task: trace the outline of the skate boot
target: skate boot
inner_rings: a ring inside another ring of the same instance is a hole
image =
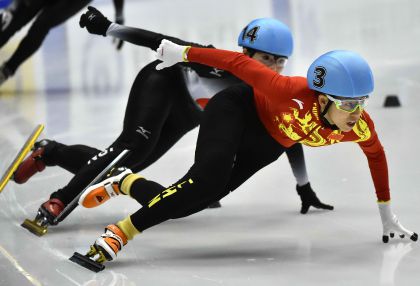
[[[110,199],[110,198],[115,197],[121,194],[120,187],[120,182],[122,182],[124,178],[130,174],[132,174],[131,170],[125,167],[120,167],[116,168],[113,168],[107,175],[105,180],[86,189],[81,196],[79,200],[79,204],[86,208],[91,208],[96,207],[104,203]]]
[[[123,246],[127,244],[127,237],[121,229],[117,225],[108,225],[105,229],[105,233],[95,240],[95,244],[90,246],[90,249],[86,255],[82,255],[76,252],[74,254],[70,259],[72,261],[93,271],[98,272],[104,269],[103,263],[107,261],[111,261],[117,258],[117,253],[121,250]]]
[[[92,252],[92,247],[88,254],[91,257],[97,254],[100,256],[96,261],[100,263],[107,261],[111,261],[117,258],[117,253],[121,250],[123,246],[127,244],[127,238],[123,231],[116,225],[112,224],[105,227],[105,233],[95,240],[93,247],[96,251]]]
[[[18,167],[15,172],[13,176],[13,180],[18,184],[22,184],[24,183],[35,174],[38,172],[42,172],[45,169],[46,165],[43,160],[46,145],[50,143],[50,140],[44,139],[34,144],[33,151]]]
[[[32,221],[27,219],[22,223],[22,227],[27,229],[36,235],[41,236],[47,233],[47,229],[48,225],[56,225],[55,218],[64,210],[65,206],[63,202],[57,198],[52,198],[47,201],[41,205],[34,220]]]

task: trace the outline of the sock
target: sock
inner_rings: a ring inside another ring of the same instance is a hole
[[[126,236],[128,240],[132,240],[134,237],[136,235],[140,233],[135,227],[132,223],[131,220],[130,216],[129,216],[124,219],[125,220],[120,221],[116,224]]]
[[[130,193],[132,184],[137,180],[139,179],[143,179],[143,177],[137,174],[131,174],[124,178],[120,188],[121,192],[131,197]]]

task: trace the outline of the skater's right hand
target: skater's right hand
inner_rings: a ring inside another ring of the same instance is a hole
[[[406,235],[413,241],[417,241],[418,237],[418,234],[405,228],[398,220],[396,215],[391,211],[390,201],[386,202],[378,202],[378,205],[382,223],[383,225],[383,234],[382,239],[385,244],[389,241],[389,237],[394,238],[395,234],[399,234],[400,238],[404,238]]]
[[[95,8],[91,6],[88,6],[88,11],[81,16],[79,23],[80,27],[82,28],[86,27],[89,33],[94,34],[105,36],[108,29],[112,22],[107,19],[100,11]]]
[[[188,61],[186,57],[188,51],[191,46],[182,46],[174,43],[168,40],[164,39],[157,50],[156,57],[157,59],[163,61],[156,66],[156,70],[160,70],[171,66],[176,64],[180,62],[186,62]]]

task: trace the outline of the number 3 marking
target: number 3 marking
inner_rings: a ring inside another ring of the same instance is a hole
[[[317,66],[314,71],[315,75],[315,79],[313,81],[314,86],[318,87],[319,88],[323,87],[325,85],[325,81],[324,77],[326,76],[327,72],[325,68],[321,66]]]

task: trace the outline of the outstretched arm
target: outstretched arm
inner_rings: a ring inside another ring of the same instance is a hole
[[[156,50],[163,39],[168,39],[181,45],[195,46],[200,47],[206,47],[199,44],[184,41],[180,39],[146,30],[138,28],[129,27],[109,21],[100,11],[93,7],[89,6],[88,11],[81,16],[79,24],[81,28],[86,28],[89,33],[105,36],[110,36],[121,41],[126,41],[139,46],[147,47],[153,50]],[[192,69],[201,77],[222,79],[220,78],[232,78],[233,76],[229,73],[208,66],[195,63],[182,63],[183,66],[186,66]],[[213,46],[205,46],[209,48]]]
[[[110,36],[139,46],[147,47],[153,50],[156,50],[163,39],[168,39],[181,45],[190,45],[203,47],[205,46],[193,43],[184,41],[177,38],[146,30],[138,28],[130,27],[125,26],[118,22],[114,23],[108,20],[100,11],[93,7],[89,6],[88,11],[81,16],[79,24],[81,28],[86,28],[89,33],[106,36]],[[122,0],[114,0],[118,2]]]
[[[371,134],[369,139],[363,142],[359,142],[359,144],[366,156],[368,160],[369,167],[376,192],[381,220],[383,225],[383,234],[382,239],[384,243],[388,242],[390,237],[393,238],[396,233],[402,238],[407,235],[412,241],[417,241],[418,237],[417,233],[414,232],[407,229],[398,221],[397,217],[393,212],[391,208],[390,192],[389,187],[388,168],[385,153],[375,130],[373,122],[367,113],[363,113],[368,123]]]
[[[267,67],[261,63],[241,53],[217,49],[210,49],[179,45],[167,40],[163,40],[157,52],[157,59],[162,60],[161,64],[157,65],[156,69],[162,69],[173,65],[180,62],[194,62],[214,67],[228,71],[251,86],[255,89],[261,91],[265,97],[275,96],[283,93],[290,94],[292,87],[292,78],[281,75]]]

